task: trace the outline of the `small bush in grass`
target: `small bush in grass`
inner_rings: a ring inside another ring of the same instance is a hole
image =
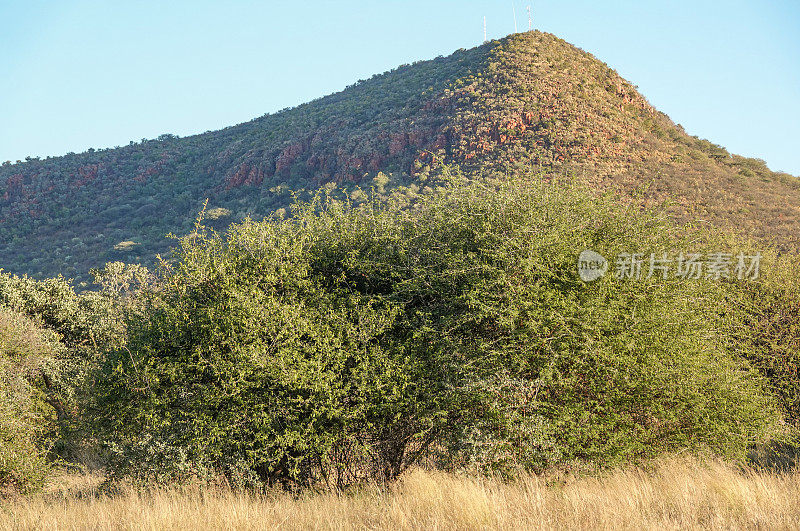
[[[596,198],[567,186],[521,184],[475,185],[444,188],[404,209],[370,203],[357,207],[323,198],[298,206],[292,219],[236,224],[224,238],[198,226],[197,236],[184,239],[171,265],[164,265],[158,287],[147,292],[129,318],[127,347],[110,353],[97,383],[99,435],[108,442],[113,470],[122,475],[161,479],[220,473],[241,484],[309,485],[320,481],[340,487],[362,479],[389,480],[423,457],[439,466],[502,470],[539,469],[575,461],[606,465],[683,449],[711,450],[725,456],[743,456],[748,445],[775,432],[779,415],[760,378],[730,350],[725,331],[735,328],[726,306],[731,286],[720,282],[652,279],[621,281],[607,277],[587,285],[577,277],[576,256],[588,247],[610,258],[621,252],[699,251],[684,233],[658,217],[620,206],[613,198]]]

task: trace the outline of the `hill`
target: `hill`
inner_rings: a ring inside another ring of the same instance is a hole
[[[677,221],[700,219],[772,240],[785,247],[796,247],[800,224],[800,182],[791,176],[771,172],[762,161],[729,154],[724,148],[692,136],[651,106],[627,80],[591,55],[550,34],[529,31],[446,56],[405,66],[357,83],[339,93],[219,131],[182,138],[169,135],[113,148],[0,166],[0,267],[11,272],[42,277],[60,274],[86,281],[88,270],[111,260],[149,263],[172,244],[166,233],[186,234],[206,199],[210,200],[206,217],[218,228],[249,216],[258,218],[290,205],[295,191],[312,191],[332,183],[400,193],[411,197],[423,191],[441,162],[458,165],[470,175],[513,175],[532,167],[545,173],[569,173],[597,188],[615,188],[644,202],[665,202]]]

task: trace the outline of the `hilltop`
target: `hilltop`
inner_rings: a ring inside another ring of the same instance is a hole
[[[259,218],[291,205],[294,191],[311,191],[331,185],[390,191],[410,197],[423,193],[442,162],[458,166],[469,176],[517,176],[523,173],[570,174],[595,188],[613,188],[647,203],[663,203],[678,222],[700,219],[795,249],[800,226],[800,182],[793,176],[771,172],[762,161],[732,155],[719,145],[691,136],[648,103],[635,87],[598,59],[550,34],[529,31],[444,57],[405,65],[309,103],[215,132],[180,138],[169,135],[120,147],[0,166],[0,268],[41,277],[60,274],[86,281],[88,270],[111,260],[150,263],[173,244],[166,233],[187,234],[206,198],[208,222],[219,229],[248,216]],[[354,200],[364,195],[354,190]]]

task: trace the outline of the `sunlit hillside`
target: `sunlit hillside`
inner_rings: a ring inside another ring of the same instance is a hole
[[[293,192],[338,184],[398,192],[410,198],[424,191],[441,162],[461,165],[469,175],[493,173],[511,175],[532,169],[575,175],[593,187],[619,189],[649,203],[671,200],[670,211],[681,221],[702,219],[794,247],[800,228],[800,188],[795,177],[771,172],[762,161],[731,155],[722,147],[689,135],[649,104],[632,85],[598,59],[550,34],[530,31],[447,56],[400,67],[313,102],[217,131],[180,139],[169,135],[121,147],[0,166],[0,269],[40,277],[62,274],[85,282],[89,270],[111,260],[152,264],[156,253],[164,253],[173,242],[164,237],[169,233],[186,234],[207,198],[218,228],[248,216],[259,218],[290,205]]]

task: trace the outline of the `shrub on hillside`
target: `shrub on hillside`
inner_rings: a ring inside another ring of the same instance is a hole
[[[728,456],[743,456],[747,445],[774,432],[778,415],[758,376],[735,358],[720,330],[731,329],[725,307],[730,286],[720,282],[649,279],[622,281],[607,277],[587,285],[577,277],[576,258],[587,247],[611,258],[619,253],[682,250],[691,242],[664,220],[564,186],[525,184],[453,186],[424,197],[410,210],[368,203],[355,207],[324,198],[298,206],[292,219],[243,222],[223,237],[198,227],[162,268],[160,282],[129,313],[127,346],[108,353],[96,386],[98,435],[107,442],[113,472],[151,480],[220,473],[241,484],[307,485],[320,481],[339,486],[363,479],[390,480],[424,456],[439,466],[535,470],[577,460],[602,465],[684,449],[707,449]]]

